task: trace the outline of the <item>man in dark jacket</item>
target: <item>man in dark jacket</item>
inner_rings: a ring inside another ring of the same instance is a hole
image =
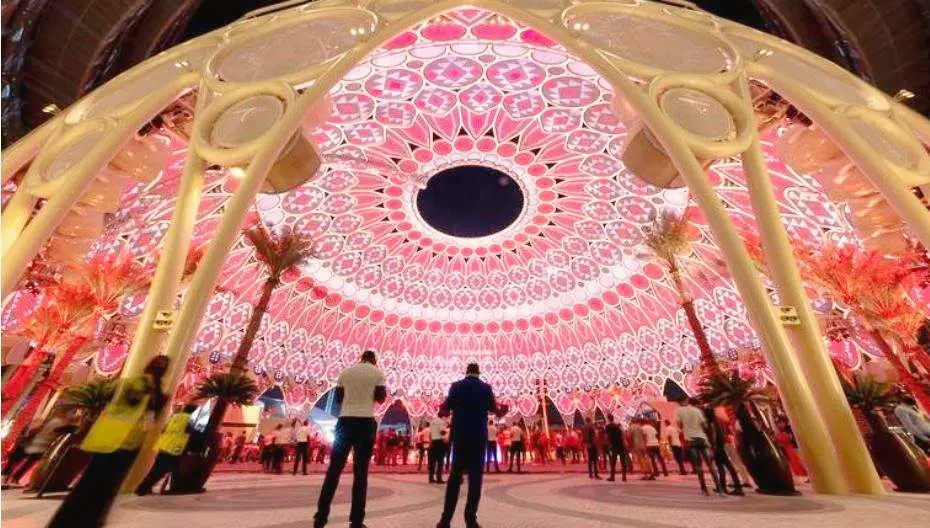
[[[491,386],[479,379],[479,367],[475,362],[467,366],[465,378],[452,384],[447,397],[440,410],[440,417],[452,414],[451,437],[453,452],[453,460],[447,486],[443,512],[437,528],[449,528],[456,508],[463,473],[468,473],[469,481],[464,517],[468,528],[479,528],[477,521],[477,512],[480,499],[485,456],[488,439],[488,414],[492,412],[502,417],[507,411],[506,406],[497,404]]]
[[[609,445],[610,471],[610,475],[607,481],[614,481],[617,461],[620,457],[622,481],[626,482],[627,478],[627,454],[622,430],[615,420],[613,414],[607,414],[608,424],[605,430]]]

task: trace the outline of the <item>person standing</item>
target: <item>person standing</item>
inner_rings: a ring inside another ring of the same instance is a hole
[[[59,507],[47,526],[51,528],[88,528],[102,526],[109,510],[142,445],[148,425],[167,402],[162,386],[162,381],[171,359],[166,356],[160,355],[152,359],[146,366],[141,376],[124,379],[115,394],[113,399],[91,428],[81,445],[82,450],[92,454],[91,461],[76,484]]]
[[[556,460],[561,461],[563,466],[566,465],[565,447],[564,438],[561,432],[556,432],[553,440],[555,447],[555,452]]]
[[[270,442],[269,447],[271,455],[271,471],[277,474],[282,474],[282,463],[284,455],[284,449],[281,442],[285,442],[286,434],[282,424],[279,423],[270,434]]]
[[[307,469],[309,454],[310,429],[309,422],[306,420],[296,428],[295,435],[296,444],[292,474],[296,476],[298,463],[302,461],[302,475],[308,475]]]
[[[605,434],[609,443],[610,475],[607,481],[615,481],[615,475],[616,465],[619,457],[621,464],[621,474],[623,483],[627,481],[627,465],[626,461],[627,457],[626,448],[622,431],[619,425],[615,423],[614,414],[608,414],[608,424],[605,429]]]
[[[654,477],[658,477],[658,468],[661,466],[663,474],[667,478],[668,473],[664,458],[660,451],[658,432],[654,426],[647,421],[641,426],[646,438],[646,447],[652,468]]]
[[[511,432],[510,428],[505,425],[499,432],[499,439],[498,443],[501,449],[502,460],[504,464],[508,464],[510,460],[510,450],[512,443]]]
[[[633,418],[629,429],[631,440],[631,447],[633,455],[639,465],[643,475],[642,480],[655,480],[657,472],[654,471],[648,458],[646,440],[646,436],[642,426],[642,421],[638,418]]]
[[[317,511],[314,517],[314,528],[321,528],[327,524],[333,498],[350,452],[354,458],[352,497],[350,516],[350,528],[364,528],[369,466],[373,448],[377,426],[374,416],[374,404],[386,401],[385,375],[377,368],[375,351],[367,350],[362,355],[359,363],[342,371],[337,380],[335,398],[342,406],[336,425],[332,454],[319,497]]]
[[[588,473],[589,479],[601,480],[598,470],[598,459],[597,434],[595,426],[592,419],[588,417],[585,422],[583,430],[583,436],[587,453]]]
[[[488,421],[488,439],[486,457],[486,466],[485,471],[489,473],[491,460],[494,462],[495,472],[500,473],[497,449],[497,427],[495,424],[493,419]]]
[[[681,428],[686,441],[686,447],[693,469],[698,476],[701,492],[705,495],[709,494],[702,468],[702,462],[706,463],[709,469],[715,485],[715,489],[719,489],[716,476],[713,470],[708,451],[710,446],[708,434],[706,429],[707,423],[704,413],[697,407],[697,399],[682,400],[682,406],[675,410],[674,417],[675,421]]]
[[[669,420],[665,420],[663,435],[671,450],[674,458],[679,468],[680,475],[687,475],[686,471],[684,467],[684,451],[682,445],[680,428]]]
[[[170,473],[173,487],[177,472],[180,468],[180,459],[187,445],[192,429],[190,423],[190,417],[197,408],[197,404],[187,404],[184,408],[173,414],[169,419],[156,445],[157,455],[152,467],[146,476],[136,489],[135,494],[141,496],[151,494],[155,484]]]
[[[488,414],[492,412],[502,416],[506,411],[506,407],[498,407],[491,386],[479,379],[480,371],[476,362],[467,365],[465,378],[452,384],[447,397],[440,410],[440,414],[446,416],[453,414],[450,435],[454,449],[453,462],[447,485],[443,510],[436,528],[450,528],[457,503],[463,474],[468,473],[468,488],[464,516],[467,528],[480,528],[477,521],[477,513],[481,494],[485,456],[487,451],[488,433]]]
[[[437,415],[430,421],[429,430],[430,445],[429,449],[428,464],[429,482],[433,483],[444,484],[442,477],[444,457],[445,457],[445,447],[444,432],[446,425],[443,419]]]
[[[517,467],[517,473],[522,473],[522,465],[524,458],[524,432],[517,422],[510,427],[511,446],[509,455],[510,461],[508,469],[508,473],[513,472],[514,461],[516,461]]]
[[[902,394],[899,403],[894,410],[894,414],[905,430],[913,435],[918,445],[925,451],[930,450],[930,420],[924,413],[920,412],[917,406],[916,400],[908,394]],[[926,324],[924,328],[930,328]]]
[[[231,459],[231,463],[235,464],[241,461],[242,452],[246,443],[246,432],[243,430],[237,438],[236,437],[234,450]]]
[[[430,440],[429,426],[421,424],[416,436],[417,444],[417,472],[420,472],[422,468],[423,462],[427,455],[427,451]],[[427,462],[428,470],[430,465]]]

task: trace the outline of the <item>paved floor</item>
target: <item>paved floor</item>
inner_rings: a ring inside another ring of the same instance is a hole
[[[655,482],[632,481],[625,483],[592,482],[583,475],[573,474],[487,475],[479,519],[486,528],[613,527],[650,528],[755,528],[782,527],[845,528],[895,526],[924,526],[930,516],[930,496],[893,493],[879,498],[819,496],[802,487],[803,497],[773,497],[750,493],[745,498],[700,496],[694,477],[673,477]],[[206,494],[191,496],[122,497],[110,517],[110,527],[219,528],[293,528],[309,526],[321,480],[321,475],[302,476],[224,473],[215,476]],[[373,475],[370,480],[367,524],[372,528],[414,527],[433,527],[441,510],[443,487],[427,484],[423,475]],[[33,499],[15,490],[3,491],[2,512],[3,528],[42,527],[59,502],[55,499]],[[330,526],[347,526],[350,476],[346,475],[335,501]],[[454,526],[465,526],[459,515]]]

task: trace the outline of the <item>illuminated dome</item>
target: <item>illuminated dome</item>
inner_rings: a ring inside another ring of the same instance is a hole
[[[663,211],[688,216],[698,228],[684,278],[714,351],[723,359],[762,346],[702,210],[670,159],[675,148],[661,139],[673,130],[703,167],[733,224],[753,229],[756,224],[740,156],[759,128],[762,154],[788,236],[815,245],[831,240],[896,249],[927,238],[906,212],[908,188],[929,182],[927,155],[910,126],[926,134],[927,122],[833,65],[786,43],[704,13],[644,1],[564,2],[560,0],[356,2],[329,0],[255,16],[161,54],[102,87],[25,140],[4,167],[5,203],[30,190],[34,199],[4,211],[4,257],[23,264],[18,271],[4,263],[4,288],[8,292],[32,257],[77,246],[78,254],[129,252],[154,271],[183,183],[184,166],[195,159],[206,168],[191,245],[203,249],[214,240],[237,192],[257,180],[248,170],[259,161],[272,175],[254,199],[243,190],[245,225],[261,222],[272,231],[288,226],[313,238],[314,259],[276,289],[249,364],[269,384],[284,383],[290,404],[312,404],[367,347],[378,351],[390,386],[416,416],[424,413],[469,360],[479,360],[486,378],[525,414],[536,411],[535,380],[545,378],[558,410],[622,409],[659,395],[668,379],[692,391],[699,353],[670,278],[643,246],[644,231]],[[190,353],[216,363],[232,359],[261,288],[263,269],[240,234],[228,252],[199,326],[189,339]],[[445,198],[423,197],[442,184],[459,185],[470,176],[487,192],[475,195],[503,206],[485,231],[442,224]],[[63,213],[77,209],[105,211],[103,231],[84,238],[63,233],[60,219],[34,243],[22,212],[39,197]],[[130,180],[119,195],[120,172],[149,159],[123,155],[140,141],[129,136],[158,113],[162,116],[143,142],[164,137],[165,168],[149,181]],[[836,170],[870,186],[863,172],[892,166],[883,185],[899,189],[892,208],[877,192],[844,196],[835,181],[807,165],[823,146]],[[36,299],[21,289],[6,299],[4,332],[23,326]],[[818,123],[822,114],[833,120],[826,136],[783,120],[788,101]],[[115,372],[129,347],[96,351],[95,368]],[[118,200],[114,207],[96,207],[71,180],[96,176],[97,201]],[[665,133],[637,110],[642,103],[623,96],[633,89],[657,109]],[[142,294],[122,306],[128,319],[141,315],[146,298]],[[37,152],[39,157],[22,180],[9,178]],[[745,95],[735,88],[747,71],[753,82]],[[88,151],[110,148],[96,168]],[[182,323],[168,341],[184,344]]]

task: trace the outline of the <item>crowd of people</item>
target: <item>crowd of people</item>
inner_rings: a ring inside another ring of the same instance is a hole
[[[721,411],[692,400],[682,401],[672,415],[660,420],[657,414],[634,416],[626,427],[609,414],[601,422],[588,417],[580,427],[547,428],[526,424],[520,416],[507,416],[507,407],[496,402],[491,387],[479,379],[478,365],[468,364],[465,378],[453,384],[438,413],[409,434],[403,425],[386,427],[379,432],[373,406],[387,399],[383,373],[376,367],[375,352],[365,351],[359,363],[341,373],[334,395],[341,407],[332,445],[310,421],[294,419],[249,442],[245,431],[224,433],[218,458],[228,463],[259,462],[267,472],[284,473],[286,461],[292,474],[307,473],[311,463],[328,464],[313,525],[320,528],[327,523],[330,507],[341,473],[352,456],[354,477],[350,526],[363,527],[369,465],[400,466],[416,464],[416,472],[426,468],[429,483],[447,484],[445,502],[438,528],[449,527],[464,474],[470,474],[465,515],[467,527],[475,528],[483,473],[490,470],[522,473],[527,463],[563,472],[570,465],[585,464],[590,479],[615,481],[618,468],[623,481],[636,472],[646,481],[670,476],[670,468],[681,475],[694,474],[703,494],[711,494],[705,475],[709,472],[715,493],[739,495],[754,483],[739,455],[736,422]],[[85,433],[79,449],[90,455],[90,461],[48,526],[100,526],[139,449],[146,429],[138,426],[168,403],[160,385],[169,360],[159,355],[148,364],[143,374],[124,383],[110,407]],[[57,441],[79,429],[74,415],[65,409],[51,414],[45,423],[23,436],[3,466],[4,483],[20,481]],[[179,459],[191,437],[191,418],[196,406],[189,403],[172,415],[155,446],[156,458],[147,477],[138,486],[136,494],[150,494],[156,483],[179,470]],[[893,412],[904,429],[913,435],[922,449],[930,448],[930,421],[911,398],[903,397]],[[774,421],[776,441],[784,451],[796,478],[807,477],[788,419],[778,416]]]

